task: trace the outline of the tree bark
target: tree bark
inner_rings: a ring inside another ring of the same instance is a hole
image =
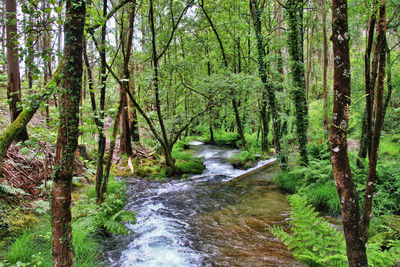
[[[374,79],[373,75],[375,67],[372,68],[374,69],[371,73],[371,60],[370,59],[372,50],[376,20],[376,16],[375,11],[371,16],[369,23],[367,34],[367,42],[364,59],[365,90],[366,98],[365,113],[363,117],[362,122],[360,146],[360,150],[358,156],[361,158],[366,158],[371,143],[372,135],[372,111],[374,90],[374,86],[371,82],[371,78]],[[373,8],[378,4],[378,0],[373,3]],[[375,58],[373,66],[375,66],[377,62]],[[377,55],[377,53],[374,53],[374,59]],[[374,48],[377,49],[377,46]]]
[[[8,76],[7,93],[7,98],[9,101],[9,107],[11,115],[11,122],[16,120],[21,111],[18,107],[18,104],[21,103],[21,90],[20,73],[19,66],[18,49],[17,45],[18,41],[17,26],[17,22],[16,13],[17,15],[16,0],[6,0],[6,22],[7,54],[7,62],[8,66],[7,71]],[[28,139],[28,133],[25,127],[24,129],[21,130],[16,137],[16,141],[24,141]]]
[[[339,195],[341,205],[343,228],[345,237],[348,261],[350,267],[368,266],[365,243],[360,223],[360,215],[357,191],[352,177],[347,150],[348,149],[347,138],[347,134],[349,115],[346,111],[350,108],[351,89],[349,42],[350,36],[348,30],[347,0],[333,0],[332,7],[332,36],[334,60],[334,95],[333,112],[330,141],[329,140],[331,158],[336,187]]]
[[[120,153],[125,153],[132,156],[132,146],[131,141],[137,142],[139,141],[138,124],[136,112],[136,109],[133,104],[129,105],[126,92],[123,87],[121,87],[120,96],[123,102],[122,103],[123,105],[121,113],[120,146]],[[133,95],[135,95],[135,91],[131,89],[134,87],[131,77],[129,69],[129,64],[131,56],[132,45],[133,41],[133,30],[135,18],[135,7],[134,5],[130,11],[128,33],[126,51],[124,55],[123,71],[124,79],[123,83],[127,83]],[[123,34],[121,34],[121,42],[123,42]],[[129,113],[128,106],[130,110]]]
[[[105,166],[103,182],[101,188],[100,203],[103,203],[105,199],[105,194],[107,193],[107,189],[110,172],[115,146],[118,129],[119,121],[120,119],[123,106],[122,100],[120,97],[120,103],[119,101],[118,109],[114,122],[112,137],[110,143],[109,151]]]
[[[374,191],[374,187],[376,178],[376,168],[378,157],[379,144],[382,126],[384,117],[383,118],[384,112],[383,95],[385,78],[386,58],[386,7],[386,0],[380,0],[377,34],[377,40],[379,51],[379,66],[376,97],[376,110],[374,130],[371,146],[369,161],[369,165],[366,184],[366,188],[364,196],[364,206],[362,220],[362,224],[364,232],[364,239],[368,240],[369,227],[372,208],[372,203]]]
[[[273,127],[273,134],[275,149],[278,155],[281,168],[286,169],[287,165],[287,160],[282,151],[280,141],[280,120],[277,108],[277,102],[275,94],[273,85],[267,74],[265,64],[264,62],[265,58],[265,53],[262,33],[261,32],[261,11],[256,0],[250,0],[250,9],[254,25],[256,36],[257,41],[258,61],[258,68],[259,74],[264,86],[264,90],[266,91],[268,103],[272,119]]]
[[[51,207],[52,211],[52,232],[53,234],[52,243],[53,267],[74,266],[73,255],[71,219],[71,189],[75,155],[78,142],[79,106],[81,93],[83,32],[85,23],[85,1],[79,0],[66,0],[66,21],[64,25],[64,51],[62,85],[63,91],[60,97],[60,124],[58,132],[56,151],[57,167],[55,168]]]
[[[291,73],[293,85],[292,95],[295,106],[296,120],[295,119],[297,133],[297,137],[302,165],[308,165],[307,145],[308,141],[307,137],[308,123],[308,106],[306,98],[305,70],[304,66],[303,43],[303,35],[301,30],[303,25],[302,18],[298,13],[302,14],[303,7],[299,1],[295,0],[288,0],[286,4],[287,13],[289,30],[288,35],[288,45],[290,57]]]
[[[100,131],[98,139],[98,144],[96,178],[96,186],[95,184],[96,192],[96,200],[97,204],[100,204],[101,192],[101,186],[103,178],[104,168],[104,157],[106,146],[106,137],[104,133],[105,100],[106,92],[106,82],[107,78],[106,67],[106,22],[101,29],[101,46],[99,51],[100,57],[100,92],[99,111],[99,115]],[[106,18],[107,16],[107,0],[103,0],[103,17]]]
[[[328,113],[328,87],[327,81],[328,59],[328,39],[327,34],[326,13],[326,0],[322,0],[322,18],[323,26],[322,24],[323,30],[323,97],[324,105],[323,103],[324,109],[324,123],[325,137],[327,136],[329,128]]]

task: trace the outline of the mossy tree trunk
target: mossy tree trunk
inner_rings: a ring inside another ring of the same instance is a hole
[[[60,124],[58,132],[56,151],[57,166],[54,172],[54,178],[51,207],[52,213],[52,246],[53,266],[60,267],[74,266],[73,255],[71,219],[71,197],[72,179],[74,167],[74,162],[78,141],[79,109],[82,81],[82,64],[83,34],[85,22],[85,1],[81,0],[66,0],[66,20],[64,26],[64,51],[62,83],[62,93],[60,97]]]
[[[350,107],[351,93],[350,61],[349,48],[349,42],[350,36],[348,30],[347,0],[333,0],[332,9],[332,35],[334,63],[334,93],[333,114],[331,128],[331,134],[329,142],[330,146],[330,151],[334,177],[341,205],[343,228],[345,237],[348,261],[350,267],[368,266],[365,243],[360,222],[360,215],[358,195],[356,187],[353,179],[348,156],[347,131],[348,127],[349,115],[346,111]]]
[[[261,30],[261,11],[258,5],[257,0],[250,0],[250,9],[254,25],[256,35],[258,56],[258,68],[259,74],[264,86],[264,90],[266,91],[267,99],[272,119],[273,129],[273,138],[276,152],[278,155],[281,167],[285,169],[287,165],[287,160],[282,150],[280,140],[281,131],[280,130],[281,124],[278,111],[278,106],[274,90],[275,89],[270,79],[267,74],[265,63],[265,54],[263,36]]]
[[[307,145],[308,141],[307,136],[308,124],[308,108],[306,96],[305,69],[303,59],[303,44],[302,19],[303,9],[302,2],[297,0],[288,0],[286,3],[286,8],[288,24],[288,45],[290,57],[291,73],[293,87],[292,91],[292,95],[295,106],[295,120],[301,160],[303,165],[308,165]]]
[[[7,45],[6,43],[7,51],[7,73],[8,77],[7,92],[7,98],[9,102],[9,107],[11,115],[11,122],[15,121],[21,112],[22,111],[18,108],[18,104],[21,103],[21,88],[20,75],[18,53],[18,45],[17,23],[17,9],[15,0],[6,0],[6,31]],[[24,141],[28,139],[28,133],[25,127],[15,137],[16,141]]]
[[[26,126],[39,108],[41,103],[47,99],[49,95],[53,94],[58,85],[60,81],[60,75],[61,67],[58,67],[52,78],[46,85],[42,90],[43,92],[33,99],[29,106],[22,111],[16,119],[10,125],[3,133],[0,137],[0,164],[2,163],[6,155],[8,149],[11,144],[16,138],[20,132],[27,128]]]

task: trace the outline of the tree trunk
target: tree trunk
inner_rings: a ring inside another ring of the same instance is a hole
[[[392,93],[393,91],[392,77],[391,70],[392,65],[391,58],[390,48],[388,46],[386,47],[387,53],[387,86],[388,90],[384,105],[383,112],[383,119],[385,118],[386,112],[390,102]],[[383,126],[383,121],[382,124]],[[386,43],[387,44],[387,40]]]
[[[153,0],[150,0],[150,19],[152,39],[152,55],[153,71],[154,75],[153,80],[153,84],[155,96],[155,102],[157,115],[161,130],[161,134],[164,144],[162,144],[164,152],[166,164],[170,169],[170,175],[174,174],[175,168],[175,160],[173,159],[171,154],[169,141],[165,127],[163,118],[161,112],[161,106],[159,92],[158,64],[159,56],[157,53],[156,40],[155,28],[154,21]]]
[[[99,118],[100,127],[98,127],[100,131],[98,139],[98,153],[96,175],[96,200],[97,204],[100,204],[101,192],[101,186],[103,178],[104,168],[104,158],[106,143],[106,137],[104,133],[104,120],[106,88],[107,73],[106,72],[106,36],[106,22],[101,29],[101,49],[99,50],[101,63],[100,66],[100,93],[99,114]],[[103,17],[105,18],[107,15],[107,0],[103,0]]]
[[[120,115],[120,147],[120,151],[119,149],[120,154],[126,154],[131,157],[132,153],[132,148],[130,134],[129,115],[128,106],[127,95],[125,91],[123,86],[120,86],[120,100],[122,105],[122,109]]]
[[[376,15],[374,11],[370,19],[367,34],[367,42],[364,59],[365,91],[366,96],[366,100],[365,113],[362,120],[360,147],[360,150],[358,156],[361,158],[366,158],[371,143],[372,133],[372,111],[374,90],[374,86],[371,82],[371,78],[373,79],[375,67],[372,68],[374,69],[371,73],[371,61],[370,59],[372,50],[376,20]],[[374,8],[378,3],[376,0],[373,4]],[[373,66],[375,66],[377,62],[375,58]],[[378,54],[374,52],[374,59]],[[375,47],[376,52],[377,51],[377,47]]]
[[[61,68],[59,67],[54,74],[52,78],[44,88],[42,89],[43,93],[39,94],[29,105],[30,108],[25,108],[16,119],[10,125],[3,133],[0,137],[0,164],[2,163],[6,155],[8,149],[11,144],[15,139],[18,134],[26,128],[26,126],[32,118],[40,106],[41,102],[46,100],[49,95],[53,94],[58,85],[60,81],[59,75]]]
[[[332,9],[332,36],[334,60],[334,93],[333,114],[331,128],[331,134],[329,143],[334,177],[341,205],[343,227],[346,243],[348,261],[350,267],[368,266],[366,253],[365,240],[364,240],[360,223],[360,215],[357,191],[352,177],[347,150],[348,149],[347,138],[347,134],[349,115],[346,111],[350,107],[351,91],[350,62],[349,47],[349,42],[350,36],[348,32],[347,0],[333,0]]]
[[[234,110],[235,118],[236,123],[238,132],[240,137],[241,143],[241,144],[245,149],[246,147],[246,142],[244,134],[243,126],[242,125],[238,108],[238,105],[236,99],[232,99],[232,105]]]
[[[123,107],[122,99],[120,97],[120,103],[119,101],[118,109],[114,122],[112,137],[110,142],[109,153],[106,162],[105,166],[103,182],[101,187],[100,202],[101,203],[103,203],[105,199],[105,194],[107,193],[107,189],[110,172],[115,146],[118,129],[119,122],[121,115],[121,114]]]
[[[58,132],[56,151],[57,167],[55,168],[51,207],[52,209],[52,234],[53,232],[52,244],[53,266],[58,267],[74,266],[73,257],[72,235],[71,220],[71,191],[75,154],[78,142],[79,106],[81,92],[82,66],[82,56],[83,34],[85,22],[85,1],[79,0],[66,0],[66,21],[64,27],[64,33],[65,35],[62,84],[63,91],[60,97],[60,124]]]
[[[265,94],[262,94],[262,101],[260,113],[262,125],[261,126],[261,142],[262,152],[265,153],[269,153],[269,148],[270,150],[268,138],[269,130],[269,120],[267,112],[267,103]]]
[[[372,208],[372,202],[374,191],[374,186],[376,178],[376,168],[378,157],[379,144],[382,126],[384,117],[383,116],[384,113],[383,96],[385,77],[386,57],[386,0],[381,0],[379,8],[379,16],[377,32],[377,47],[379,50],[379,71],[377,83],[376,102],[376,110],[374,130],[371,147],[368,172],[364,197],[364,206],[362,220],[362,224],[364,232],[364,239],[368,240],[369,227]]]
[[[21,103],[21,92],[20,73],[19,69],[18,48],[16,44],[18,43],[17,24],[16,25],[17,20],[16,15],[17,14],[16,1],[14,0],[6,0],[6,17],[7,22],[6,26],[7,50],[8,77],[7,92],[7,98],[10,102],[9,103],[9,107],[11,115],[11,122],[16,120],[21,111],[18,107],[18,104]],[[28,133],[25,127],[24,129],[21,130],[16,137],[16,141],[24,141],[28,139]]]
[[[299,148],[302,165],[308,165],[307,145],[308,141],[307,139],[308,121],[308,107],[306,97],[305,70],[303,60],[303,46],[302,39],[303,41],[302,30],[300,32],[298,28],[302,28],[302,16],[297,15],[302,13],[303,6],[296,0],[287,0],[287,11],[289,31],[288,36],[291,71],[293,87],[292,92],[293,100],[295,105],[297,138],[299,143]]]
[[[324,136],[327,137],[329,128],[328,113],[328,87],[327,81],[328,59],[328,39],[327,35],[326,14],[326,0],[322,0],[322,6],[323,38],[323,90],[324,122],[324,132],[325,130]]]
[[[250,9],[253,21],[256,34],[257,43],[258,59],[258,68],[259,74],[264,86],[264,89],[266,92],[268,103],[272,119],[273,127],[273,136],[276,153],[277,153],[280,161],[281,168],[286,169],[287,165],[287,160],[282,151],[280,141],[280,120],[277,108],[277,102],[275,94],[273,85],[268,76],[266,71],[265,62],[264,64],[265,57],[265,53],[262,33],[261,32],[261,11],[259,8],[256,0],[250,0]]]

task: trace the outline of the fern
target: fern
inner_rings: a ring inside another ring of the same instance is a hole
[[[293,195],[288,197],[291,208],[291,234],[286,233],[280,226],[274,226],[269,229],[273,235],[285,243],[288,248],[293,251],[293,256],[299,261],[307,264],[310,266],[348,266],[347,260],[345,243],[343,233],[338,231],[333,227],[324,219],[318,216],[318,214],[311,205],[307,203],[306,199],[298,195]],[[381,250],[382,242],[369,242],[367,249],[367,253],[370,266],[393,266],[400,257],[400,241],[390,241],[390,248],[387,250]]]
[[[6,184],[0,183],[0,196],[3,195],[7,196],[12,195],[22,195],[20,196],[28,195],[25,191],[19,188],[16,188],[10,185]]]
[[[130,229],[123,224],[126,222],[131,223],[135,223],[135,213],[131,211],[123,210],[124,205],[124,201],[115,194],[109,194],[106,199],[104,203],[101,204],[100,211],[96,216],[96,221],[110,233],[119,234],[126,234],[130,233]]]

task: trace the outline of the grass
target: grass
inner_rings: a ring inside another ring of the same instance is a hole
[[[125,232],[125,227],[120,222],[127,220],[134,221],[133,214],[122,210],[126,199],[124,183],[115,180],[111,175],[108,186],[108,196],[105,203],[100,207],[94,204],[95,189],[93,185],[85,192],[80,192],[80,198],[74,202],[72,210],[73,217],[72,226],[73,245],[75,256],[75,260],[76,266],[89,267],[99,266],[98,261],[98,257],[102,250],[100,243],[101,239],[101,234],[105,229],[109,230],[115,229],[120,233]],[[21,263],[30,264],[29,266],[52,266],[51,249],[51,231],[50,216],[47,214],[40,216],[40,221],[30,228],[23,231],[9,247],[6,257],[7,262],[5,266],[14,266]]]
[[[178,161],[177,159],[175,165],[177,172],[177,174],[201,174],[205,168],[205,167],[201,160],[199,159],[182,160],[178,159]]]
[[[37,266],[52,266],[53,264],[51,255],[51,233],[50,216],[43,216],[38,224],[34,228],[24,231],[22,235],[16,239],[14,243],[9,247],[7,258],[7,262],[12,265],[16,265],[18,262],[25,263],[37,264]],[[75,221],[72,225],[73,244],[75,255],[76,266],[98,266],[97,257],[101,250],[98,238],[87,228],[81,228]],[[40,261],[42,265],[39,264]]]
[[[261,158],[265,158],[253,151],[242,150],[237,154],[234,155],[230,158],[228,160],[235,168],[244,169],[248,169],[254,166],[259,159]]]

